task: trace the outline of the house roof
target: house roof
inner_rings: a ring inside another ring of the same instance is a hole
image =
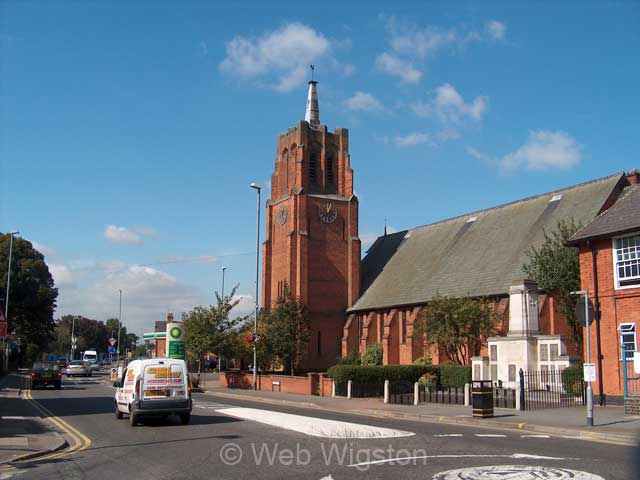
[[[572,218],[579,224],[590,223],[596,216],[624,174],[617,174],[586,183],[524,199],[489,209],[477,211],[446,220],[378,238],[362,261],[362,295],[348,311],[358,311],[426,303],[435,296],[475,296],[507,294],[514,280],[523,278],[522,266],[526,261],[526,252],[532,245],[540,245],[544,240],[544,231],[552,231],[560,220]]]
[[[591,222],[576,232],[569,242],[570,245],[576,245],[590,239],[609,237],[614,235],[626,233],[635,230],[640,230],[640,185],[633,184],[626,187],[613,205],[598,216]]]

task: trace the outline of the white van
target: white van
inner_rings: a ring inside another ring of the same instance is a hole
[[[97,356],[97,351],[93,350],[86,350],[83,354],[82,360],[91,363],[97,363],[98,355]]]
[[[166,417],[172,414],[179,416],[183,424],[189,424],[192,407],[191,393],[186,364],[184,360],[163,358],[154,358],[133,361],[128,364],[117,383],[115,398],[115,410],[116,418],[121,419],[124,414],[128,414],[131,426],[137,425],[139,419],[146,417]]]

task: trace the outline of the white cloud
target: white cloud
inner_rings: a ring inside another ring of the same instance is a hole
[[[200,54],[201,52],[202,56],[207,56],[208,54],[208,47],[207,43],[203,40],[199,43]]]
[[[505,37],[507,28],[504,23],[496,20],[491,20],[486,23],[485,28],[491,37],[496,40],[503,40]]]
[[[426,132],[416,132],[401,136],[397,136],[394,138],[394,142],[397,146],[404,147],[410,147],[422,144],[428,144],[429,146],[436,147],[446,141],[459,138],[459,134],[454,130],[445,129],[434,134]]]
[[[413,110],[418,116],[427,117],[436,116],[443,124],[460,124],[464,119],[480,120],[488,107],[488,97],[484,96],[479,96],[467,103],[452,85],[445,83],[436,89],[436,95],[430,102],[417,102],[412,105]]]
[[[107,240],[115,244],[130,245],[142,245],[144,242],[144,237],[152,235],[156,232],[152,228],[143,226],[131,228],[124,227],[120,227],[113,225],[108,225],[105,229],[103,236]]]
[[[357,91],[355,94],[344,102],[346,107],[351,110],[360,111],[364,111],[369,112],[382,110],[383,106],[380,101],[370,94],[365,92]]]
[[[68,266],[61,264],[50,263],[48,266],[51,274],[54,280],[55,286],[58,288],[67,288],[72,287],[76,284],[74,276]]]
[[[327,59],[326,63],[334,67],[341,67],[339,63],[331,57],[332,41],[311,27],[301,23],[289,23],[276,30],[268,32],[261,37],[253,38],[238,35],[226,44],[226,56],[219,66],[221,72],[242,78],[255,79],[261,78],[266,80],[271,87],[279,91],[288,91],[304,83],[309,74],[309,65],[321,59]],[[348,76],[354,69],[348,65],[337,69]]]
[[[419,82],[422,76],[422,72],[413,66],[410,62],[403,60],[396,56],[386,53],[381,53],[376,59],[376,65],[378,69],[392,76],[398,77],[402,81],[406,83],[415,83]]]
[[[33,248],[39,252],[45,257],[50,256],[54,256],[56,252],[53,248],[48,247],[48,246],[35,241],[31,241]]]
[[[393,50],[399,53],[409,56],[415,56],[423,58],[459,41],[458,34],[453,30],[445,30],[430,26],[423,29],[412,29],[398,28],[395,25],[390,28],[390,37],[389,42]]]
[[[515,151],[497,159],[483,154],[472,148],[467,148],[468,153],[482,161],[496,164],[505,171],[513,171],[520,168],[536,171],[559,170],[566,170],[580,163],[582,146],[573,138],[563,131],[531,130],[527,142]]]

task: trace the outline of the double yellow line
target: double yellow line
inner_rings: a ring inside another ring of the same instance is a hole
[[[45,460],[49,460],[63,457],[80,452],[88,448],[91,444],[91,440],[81,432],[59,417],[55,415],[32,397],[30,387],[24,391],[24,398],[30,402],[40,413],[62,431],[67,434],[71,440],[69,448],[59,452],[56,452],[25,461],[39,462]]]

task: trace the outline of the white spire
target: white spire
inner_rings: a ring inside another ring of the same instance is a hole
[[[317,82],[313,80],[309,81],[309,86],[306,106],[305,119],[310,125],[313,128],[320,126],[319,111],[317,92],[317,87],[316,89]]]

